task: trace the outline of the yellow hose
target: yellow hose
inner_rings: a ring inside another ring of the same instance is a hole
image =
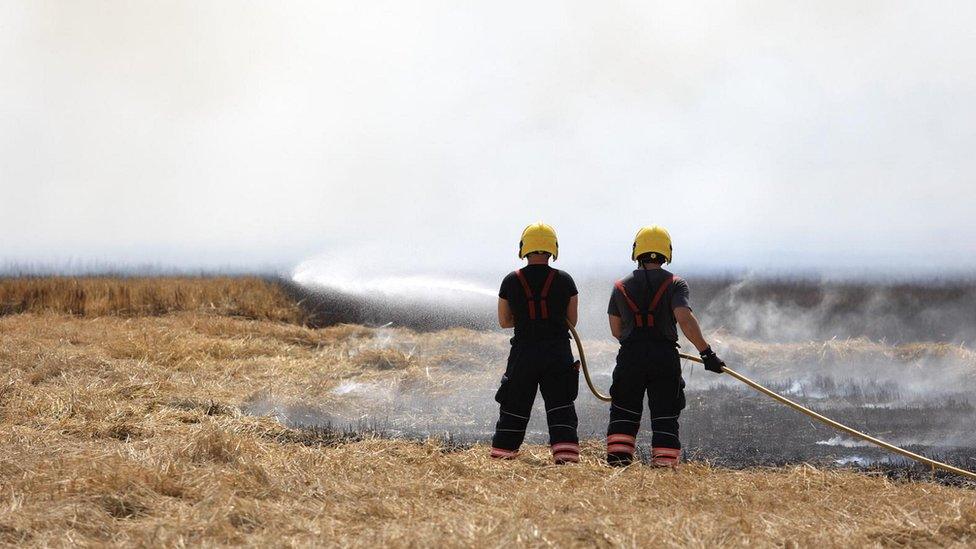
[[[976,473],[952,466],[909,451],[866,434],[849,427],[811,410],[767,388],[726,366],[723,373],[727,374],[756,390],[808,416],[836,429],[897,454],[927,465],[935,469],[941,469],[976,481]],[[605,401],[611,401],[610,397],[602,394],[596,389],[591,380],[583,351],[581,340],[574,327],[570,326],[570,331],[576,343],[580,358],[580,363],[587,383],[592,393],[599,399]],[[699,357],[679,352],[679,357],[698,363],[704,363]]]
[[[600,400],[607,402],[611,402],[611,397],[600,393],[593,383],[588,369],[582,344],[579,335],[572,324],[566,323],[575,341],[579,356],[577,363],[579,363],[584,374],[585,380],[592,394]]]

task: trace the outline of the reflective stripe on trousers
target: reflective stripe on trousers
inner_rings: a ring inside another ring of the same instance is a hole
[[[608,428],[608,460],[629,462],[633,455],[634,442],[630,442],[629,453],[625,447],[631,439],[635,440],[639,430],[645,395],[651,415],[652,445],[655,451],[660,448],[674,450],[681,449],[678,418],[685,405],[684,388],[677,351],[672,343],[666,341],[636,340],[623,343],[618,354],[610,393],[612,398]],[[629,439],[620,439],[624,435]]]
[[[526,429],[537,392],[541,391],[545,405],[550,443],[555,448],[561,443],[578,444],[577,426],[578,420],[574,403],[578,393],[579,373],[575,368],[569,340],[559,339],[539,342],[524,342],[513,345],[504,376],[495,397],[500,406],[499,417],[492,442],[494,448],[510,451],[517,451],[524,439]],[[560,455],[553,457],[558,461],[578,461],[578,445],[575,456],[570,456],[568,447],[564,447]]]

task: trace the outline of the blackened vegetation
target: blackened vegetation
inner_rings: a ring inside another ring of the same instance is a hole
[[[324,425],[294,425],[291,429],[266,433],[265,438],[281,444],[298,444],[311,447],[336,447],[342,444],[360,441],[370,436],[370,432],[357,430],[351,427],[340,428],[328,424]]]
[[[688,404],[681,417],[681,436],[686,460],[705,461],[718,466],[734,468],[777,466],[805,463],[829,467],[851,467],[900,479],[926,479],[949,484],[972,485],[956,476],[928,468],[834,430],[746,388],[729,385],[718,385],[705,389],[687,390]],[[916,400],[913,394],[891,383],[859,384],[848,381],[839,382],[824,376],[807,383],[792,381],[768,384],[789,395],[799,385],[808,396],[790,395],[794,399],[845,424],[908,450],[970,470],[976,470],[976,435],[971,428],[975,407],[967,395],[948,395],[938,400]],[[489,443],[498,407],[488,397],[480,401],[437,413],[428,408],[429,402],[402,403],[390,409],[385,417],[346,423],[332,411],[307,407],[300,415],[282,419],[291,430],[277,436],[280,442],[330,446],[371,437],[425,441],[438,440],[445,452],[465,449],[478,442]],[[604,440],[609,412],[608,405],[583,394],[576,403],[580,421],[579,434],[583,440]],[[546,444],[548,440],[541,402],[536,402],[525,443]],[[638,457],[649,463],[651,426],[646,409],[638,439]],[[833,388],[836,392],[830,396],[823,391]],[[423,417],[421,422],[404,419]]]
[[[436,440],[444,453],[452,453],[470,448],[476,440],[469,437],[459,436],[446,432],[434,434],[426,434],[419,432],[406,432],[381,426],[379,423],[362,421],[357,424],[335,425],[331,423],[319,424],[298,423],[286,421],[288,429],[267,433],[265,438],[281,444],[298,444],[311,447],[337,447],[343,444],[357,442],[371,438],[402,439],[419,441]]]
[[[830,428],[761,395],[729,387],[717,387],[691,396],[683,418],[682,438],[687,452],[690,456],[724,466],[771,466],[802,462],[846,465],[908,471],[916,469],[912,462]],[[899,405],[892,402],[880,407],[864,407],[864,401],[850,401],[838,396],[827,398],[794,398],[844,424],[912,451],[937,459],[944,459],[963,468],[976,469],[976,450],[970,425],[973,415],[973,405],[960,399],[947,400],[944,404],[926,403]]]
[[[694,302],[708,328],[723,328],[733,335],[750,339],[777,340],[851,338],[863,337],[895,343],[972,341],[976,334],[976,280],[937,280],[920,283],[890,283],[760,279],[697,279],[690,276]]]
[[[686,457],[728,467],[779,466],[800,463],[810,463],[823,466],[847,466],[879,471],[898,478],[930,478],[933,474],[928,468],[832,429],[747,388],[732,386],[715,386],[705,390],[688,390],[688,407],[682,412],[681,435]],[[853,428],[915,452],[970,470],[976,470],[976,435],[972,428],[974,408],[967,395],[948,395],[943,399],[915,400],[910,393],[891,384],[873,384],[839,383],[824,376],[809,384],[803,384],[804,391],[818,396],[789,396],[805,405]],[[581,435],[588,427],[596,437],[605,426],[594,420],[606,415],[605,410],[595,410],[584,402],[581,417]],[[637,446],[648,449],[650,424],[645,416]],[[790,381],[785,383],[767,383],[787,395],[800,382]],[[957,477],[937,472],[933,478],[960,483]],[[833,393],[824,392],[832,387]]]
[[[860,337],[892,344],[923,342],[947,342],[969,346],[976,338],[976,281],[940,281],[922,284],[745,279],[690,279],[696,311],[708,331],[717,330],[759,342],[819,341]],[[731,380],[725,382],[692,380],[687,391],[688,406],[681,416],[681,437],[687,459],[704,460],[725,467],[777,466],[800,463],[863,468],[898,478],[932,478],[949,483],[964,482],[951,475],[927,468],[833,430]],[[970,470],[976,470],[976,438],[974,400],[965,386],[949,387],[937,395],[931,387],[946,387],[961,378],[946,371],[945,383],[923,383],[927,379],[905,379],[890,373],[892,366],[871,363],[839,375],[820,375],[784,380],[783,376],[824,369],[823,363],[797,364],[759,382],[842,423],[909,450]],[[330,423],[370,435],[423,440],[437,437],[453,449],[490,440],[498,411],[490,390],[453,400],[401,395],[387,410],[385,417],[371,419],[369,425],[347,425],[340,410],[307,409],[292,417],[292,427]],[[458,326],[489,329],[494,323],[494,308],[459,308],[434,295],[426,306],[363,296],[351,296],[326,289],[311,290],[288,282],[281,282],[286,292],[297,300],[315,327],[344,322],[383,325],[389,323],[427,330]],[[581,438],[604,440],[609,406],[582,392],[577,402]],[[604,326],[607,280],[581,282],[581,322],[590,328]],[[532,413],[526,443],[547,443],[544,413],[539,398]],[[638,442],[639,454],[646,457],[650,445],[650,424],[646,409]],[[596,375],[595,383],[602,388],[610,387],[609,374]],[[612,362],[610,356],[590,357],[593,364]],[[888,372],[883,379],[870,379],[874,372]],[[485,363],[499,362],[502,358],[483,356]]]
[[[423,302],[401,299],[384,294],[364,295],[346,293],[327,287],[307,287],[283,279],[279,283],[283,289],[304,311],[306,325],[317,328],[343,323],[362,324],[372,326],[391,325],[404,326],[423,331],[430,331],[455,327],[463,327],[475,329],[488,329],[494,327],[494,312],[483,308],[473,308],[467,303],[456,304],[446,300],[437,300],[437,296],[432,296],[430,301]]]
[[[706,330],[722,330],[734,336],[765,341],[797,341],[857,338],[861,337],[893,343],[926,342],[972,342],[976,337],[976,283],[973,279],[900,283],[818,281],[805,279],[715,278],[687,276],[692,292],[692,303]],[[448,295],[429,295],[425,301],[401,299],[387,295],[355,295],[324,287],[307,287],[282,279],[280,285],[288,295],[300,304],[309,325],[319,327],[340,323],[375,325],[393,324],[421,330],[433,330],[451,327],[490,329],[495,327],[494,299],[456,302]],[[591,330],[606,324],[606,301],[613,279],[577,279],[581,297],[581,326]]]

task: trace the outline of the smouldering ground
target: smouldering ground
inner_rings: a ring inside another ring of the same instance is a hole
[[[396,336],[408,346],[376,346],[377,331],[352,325],[315,330],[279,321],[236,318],[192,310],[149,316],[85,317],[51,313],[0,316],[0,543],[23,545],[328,545],[499,546],[510,544],[576,546],[711,546],[722,544],[769,546],[960,546],[976,544],[976,490],[927,482],[894,482],[882,476],[801,466],[776,469],[729,470],[698,463],[685,465],[677,472],[655,470],[639,464],[619,471],[602,464],[600,442],[588,441],[579,466],[552,467],[544,447],[530,445],[514,463],[489,461],[484,445],[461,450],[440,444],[342,436],[326,431],[291,430],[272,418],[241,413],[261,401],[312,402],[325,409],[342,397],[334,389],[345,383],[383,382],[435,392],[454,390],[447,374],[485,368],[478,358],[504,347],[502,336],[454,330],[423,335],[399,330]],[[450,342],[465,338],[467,353],[449,353]],[[479,372],[471,379],[496,379],[498,371]],[[414,340],[422,351],[410,352]]]

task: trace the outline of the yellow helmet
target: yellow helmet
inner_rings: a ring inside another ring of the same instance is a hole
[[[672,259],[672,247],[671,238],[667,230],[657,225],[642,227],[637,233],[634,240],[632,255],[632,260],[635,260],[642,255],[648,253],[658,253],[664,256],[667,263],[670,263]]]
[[[555,261],[558,256],[558,241],[555,231],[552,226],[541,222],[529,225],[525,228],[522,234],[519,245],[519,258],[524,258],[530,253],[540,251],[550,253]]]

